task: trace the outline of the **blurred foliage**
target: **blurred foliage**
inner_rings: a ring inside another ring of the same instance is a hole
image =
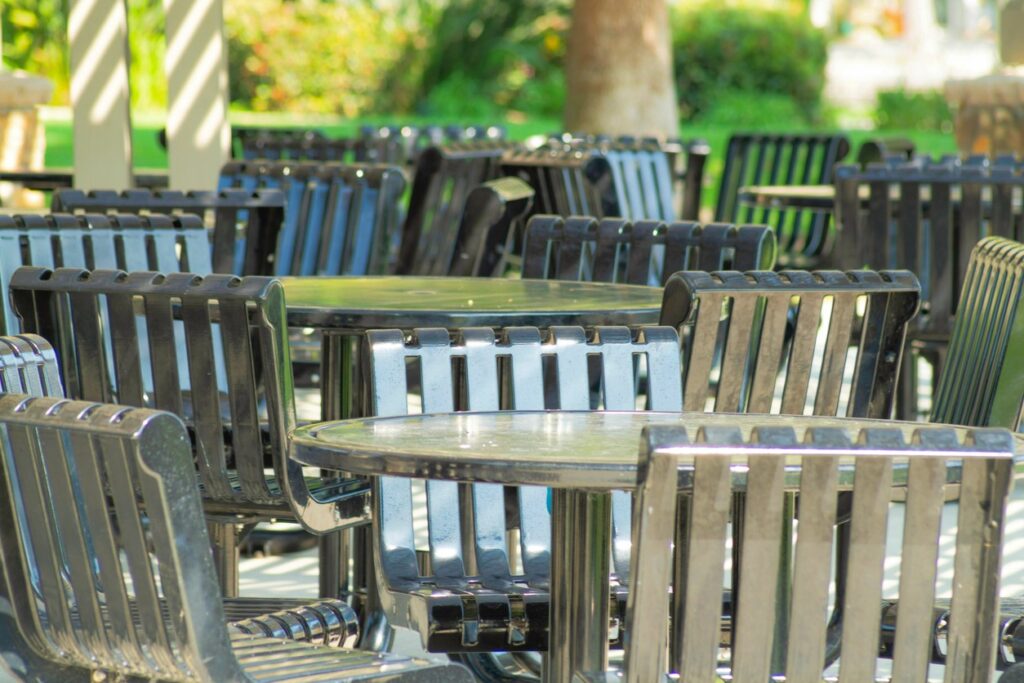
[[[880,128],[914,128],[922,130],[938,131],[949,134],[953,132],[953,115],[943,93],[939,90],[927,92],[912,92],[901,90],[883,91],[878,93],[875,114],[876,125]]]
[[[232,103],[257,111],[275,110],[314,113],[334,113],[346,116],[355,116],[371,110],[381,88],[381,75],[397,68],[416,70],[415,63],[399,64],[423,33],[417,8],[402,8],[399,3],[343,2],[324,2],[317,0],[226,0],[225,20],[228,43],[229,78]]]
[[[780,130],[796,128],[805,128],[809,123],[806,111],[799,106],[791,96],[769,92],[765,93],[726,89],[715,94],[705,109],[691,120],[695,125],[719,127],[735,130]]]
[[[797,122],[816,122],[820,115],[821,95],[825,80],[827,41],[825,34],[811,25],[803,12],[766,9],[746,4],[741,6],[686,3],[673,6],[672,27],[674,64],[681,115],[684,120],[710,113],[719,118],[725,115],[720,111],[729,100],[735,101],[735,91],[750,92],[750,102],[756,101],[756,93],[785,97],[791,100],[798,117]],[[779,99],[772,100],[778,107]]]
[[[560,115],[564,104],[564,78],[562,74],[570,4],[567,0],[449,0],[445,2],[419,0],[422,43],[408,45],[402,58],[385,77],[376,108],[381,111],[414,111],[420,114],[453,117],[492,117],[501,111],[527,111],[536,115]]]
[[[68,64],[66,30],[66,16],[67,0],[3,0],[0,10],[0,28],[3,38],[3,67],[10,69],[19,69],[50,78],[54,83],[53,102],[66,103],[68,99]]]

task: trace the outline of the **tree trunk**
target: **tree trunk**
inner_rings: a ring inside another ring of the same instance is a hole
[[[678,136],[678,113],[671,52],[671,38],[666,0],[574,0],[566,66],[567,96],[565,123],[567,130],[597,134]]]

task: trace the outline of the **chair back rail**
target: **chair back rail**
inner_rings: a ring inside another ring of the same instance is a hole
[[[62,359],[64,383],[70,397],[162,409],[180,416],[194,433],[196,467],[208,511],[262,517],[293,516],[311,531],[322,533],[335,529],[345,516],[335,499],[346,494],[333,487],[333,479],[310,483],[303,475],[302,468],[287,457],[287,435],[296,422],[282,285],[274,279],[260,277],[238,278],[231,276],[97,270],[22,268],[10,281],[14,305],[27,330],[52,340]],[[107,323],[97,312],[108,310]],[[185,385],[180,367],[189,381]],[[273,469],[265,468],[265,457]]]
[[[211,272],[242,274],[271,274],[271,252],[284,218],[284,196],[277,190],[263,189],[251,191],[227,188],[218,192],[202,191],[166,191],[128,190],[123,192],[95,190],[87,192],[71,189],[55,191],[51,206],[53,211],[108,213],[195,214],[205,219],[209,215],[213,256]],[[194,272],[208,273],[195,267]]]
[[[610,162],[601,153],[594,150],[585,151],[540,149],[527,152],[515,152],[506,154],[502,161],[502,175],[517,177],[525,181],[535,190],[535,202],[533,212],[568,216],[572,215],[617,216],[621,213]]]
[[[487,142],[483,143],[458,143],[437,147],[428,147],[418,156],[410,201],[410,207],[404,225],[396,270],[396,274],[447,275],[453,263],[459,231],[470,192],[480,184],[496,178],[500,169],[500,161],[506,147],[504,143]]]
[[[617,218],[598,219],[583,216],[563,217],[538,214],[529,220],[524,241],[522,275],[527,278],[600,281],[663,286],[672,274],[681,270],[751,270],[772,269],[775,261],[775,234],[765,226],[735,226],[720,224],[702,225],[695,223],[648,221],[632,222]]]
[[[1024,366],[1024,340],[1019,323],[1024,305],[1024,245],[1001,237],[985,237],[973,249],[966,273],[947,354],[946,366],[938,381],[930,421],[951,424],[1004,427],[1019,430],[1024,412],[1024,382],[1018,369]]]
[[[677,272],[666,284],[660,323],[683,329],[684,381],[684,410],[731,412],[836,415],[859,417],[890,418],[907,325],[918,309],[920,291],[916,278],[907,271],[853,271],[712,272]],[[843,379],[853,375],[847,391]]]
[[[518,178],[501,178],[483,183],[472,190],[467,197],[465,211],[461,220],[454,248],[454,257],[447,271],[447,275],[492,277],[503,275],[509,262],[512,258],[516,236],[522,233],[522,220],[531,208],[535,191]]]
[[[759,185],[831,184],[833,176],[833,167],[850,153],[850,143],[846,135],[828,134],[738,134],[730,137],[714,215],[716,221],[732,223],[753,223],[770,225],[775,229],[779,245],[779,263],[785,267],[816,265],[831,252],[833,239],[830,216],[824,213],[787,209],[757,208],[739,206],[738,195],[741,187]]]
[[[398,167],[326,162],[276,161],[257,160],[249,162],[230,162],[221,169],[221,187],[237,186],[249,190],[262,187],[279,189],[285,196],[285,216],[273,253],[273,275],[360,275],[386,272],[396,238],[399,222],[399,202],[405,188],[404,176]]]
[[[20,215],[0,215],[0,309],[3,332],[16,333],[19,329],[7,292],[8,283],[17,267],[32,265],[50,268],[65,267],[91,269],[154,270],[169,272],[188,270],[205,273],[212,272],[210,250],[206,231],[199,217],[187,215],[176,216],[119,214],[106,216],[94,214],[79,215],[61,214],[39,215],[32,214]]]
[[[29,664],[28,674],[54,680],[140,679],[200,683],[327,680],[402,680],[430,682],[472,680],[465,670],[410,658],[315,646],[284,640],[243,634],[248,629],[260,635],[279,616],[278,631],[294,617],[286,613],[240,623],[229,637],[192,465],[189,433],[179,418],[162,411],[9,393],[0,396],[0,568],[0,622],[10,627],[0,632],[0,648],[21,665]]]
[[[376,482],[374,529],[377,534],[382,598],[391,620],[418,630],[429,650],[537,649],[546,645],[547,587],[550,559],[550,521],[545,488],[519,487],[507,511],[504,486],[489,484],[459,485],[453,482],[426,481],[430,576],[420,576],[414,541],[411,480],[381,476]],[[417,329],[409,340],[399,330],[377,330],[368,332],[368,370],[371,409],[377,417],[407,414],[408,364],[418,364],[423,412],[562,409],[587,410],[597,407],[613,410],[634,410],[638,400],[638,356],[646,357],[646,399],[651,409],[675,411],[680,408],[678,337],[671,328],[645,327],[636,340],[627,328],[599,327],[589,342],[582,328],[554,327],[546,339],[536,328],[507,328],[499,340],[491,329],[469,328],[452,335],[444,329]],[[624,578],[629,572],[630,496],[620,492],[613,497],[613,526],[616,539],[613,567]],[[517,520],[522,575],[517,573],[506,543],[506,517]],[[421,590],[427,585],[436,586],[433,594]]]
[[[749,500],[744,509],[742,554],[741,596],[732,616],[732,676],[737,680],[767,680],[778,674],[794,681],[821,681],[828,630],[830,566],[838,492],[853,488],[852,545],[841,559],[851,580],[842,601],[843,625],[840,647],[840,680],[875,680],[880,634],[883,572],[891,486],[907,487],[899,586],[900,608],[895,626],[892,680],[926,680],[933,649],[935,586],[944,484],[958,481],[961,493],[956,536],[952,602],[948,626],[940,631],[945,644],[947,680],[988,682],[995,665],[1001,547],[1015,451],[1012,435],[1004,430],[973,430],[964,435],[942,426],[923,426],[910,433],[885,427],[858,428],[805,423],[798,428],[760,425],[754,419],[741,427],[703,427],[690,434],[685,428],[653,427],[645,430],[640,457],[637,527],[628,609],[631,628],[626,656],[629,682],[663,680],[666,635],[671,649],[670,668],[684,680],[714,680],[719,673],[720,630],[709,626],[722,620],[721,590],[734,471],[745,470],[742,489]],[[783,568],[778,534],[786,491],[798,491],[801,512],[796,530],[791,604],[780,607],[788,616],[783,643],[776,643],[777,588]],[[674,577],[675,606],[670,635],[667,593],[673,575],[671,545],[678,538],[686,539],[674,548],[686,570]],[[783,662],[773,661],[773,651],[784,650]],[[677,512],[676,499],[688,502]]]

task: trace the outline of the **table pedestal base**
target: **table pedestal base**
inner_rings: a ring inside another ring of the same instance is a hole
[[[610,610],[611,493],[555,489],[552,493],[552,540],[549,647],[542,680],[546,683],[562,683],[572,680],[574,675],[600,674],[608,669],[608,645]]]

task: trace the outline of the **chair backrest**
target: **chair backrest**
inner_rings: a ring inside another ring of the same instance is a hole
[[[710,152],[707,142],[699,139],[685,141],[677,139],[639,138],[632,136],[613,136],[575,133],[564,133],[549,136],[546,146],[553,149],[597,149],[602,151],[611,163],[622,216],[635,220],[644,219],[674,220],[676,216],[686,220],[695,220],[699,218],[704,167]]]
[[[674,274],[666,285],[660,323],[682,329],[684,364],[684,410],[700,411],[766,413],[832,415],[856,417],[890,418],[907,325],[918,309],[920,289],[915,277],[909,271],[815,271],[749,272],[682,272]]]
[[[26,330],[52,340],[60,356],[65,387],[69,397],[167,410],[181,417],[194,431],[196,462],[208,511],[276,516],[290,512],[313,532],[335,529],[340,512],[330,500],[316,500],[302,474],[302,468],[287,457],[287,436],[295,423],[293,382],[288,346],[283,289],[278,281],[262,277],[237,278],[230,276],[98,270],[23,268],[11,280],[12,299]],[[106,320],[97,312],[108,310]]]
[[[272,252],[284,219],[284,197],[278,190],[266,189],[251,191],[231,189],[217,191],[165,191],[129,190],[122,192],[97,190],[88,192],[71,189],[54,191],[51,207],[53,211],[109,213],[176,214],[198,214],[212,229],[212,272],[261,275],[272,274]],[[205,272],[194,267],[193,272]]]
[[[961,293],[956,319],[946,357],[946,366],[938,381],[930,421],[951,424],[1005,427],[1019,431],[1024,411],[1024,378],[1020,371],[1024,364],[1024,330],[1019,325],[1024,316],[1024,244],[998,237],[989,237],[981,240],[973,250]]]
[[[527,224],[523,247],[522,274],[524,278],[597,281],[663,286],[673,273],[682,270],[754,270],[771,269],[775,262],[775,237],[771,229],[764,226],[703,225],[683,222],[667,224],[660,221],[629,221],[619,218],[597,219],[585,216],[563,217],[537,214]]]
[[[209,243],[206,230],[198,217],[187,215],[176,216],[119,214],[111,216],[55,214],[45,215],[28,214],[24,215],[0,215],[0,332],[15,333],[19,331],[19,323],[12,310],[7,290],[12,275],[20,266],[33,265],[49,268],[66,267],[91,269],[156,270],[167,272],[190,270],[206,274],[212,271]]]
[[[60,372],[56,353],[51,345],[41,336],[30,334],[9,336],[0,336],[0,393],[20,393],[38,396],[64,397],[64,392],[60,377]]]
[[[273,275],[362,275],[386,272],[399,227],[399,203],[405,188],[404,176],[399,168],[392,166],[291,161],[254,161],[250,162],[230,162],[221,169],[221,186],[238,186],[250,190],[260,187],[279,188],[285,195],[285,217],[273,254]]]
[[[452,262],[447,270],[447,275],[490,277],[503,275],[511,258],[516,236],[521,233],[522,218],[530,211],[535,192],[524,182],[516,178],[501,178],[485,182],[472,190],[466,200],[466,206],[458,232]]]
[[[507,131],[503,126],[493,125],[470,125],[466,126],[452,125],[431,125],[392,124],[388,125],[365,125],[360,128],[357,141],[359,160],[364,162],[417,165],[420,153],[431,147],[463,142],[505,141],[507,137]]]
[[[937,162],[924,160],[903,164],[873,164],[865,172],[854,166],[842,166],[836,169],[836,214],[839,227],[839,240],[835,254],[840,266],[846,268],[883,268],[898,267],[911,269],[920,276],[923,296],[922,313],[914,327],[914,333],[948,341],[972,250],[981,237],[992,235],[1024,240],[1024,175],[1018,165],[989,164],[987,159],[962,162],[954,159]],[[865,190],[868,194],[866,206],[862,194]]]
[[[714,219],[721,222],[767,224],[775,229],[779,245],[779,260],[781,265],[791,267],[828,254],[832,239],[829,214],[825,213],[787,209],[740,207],[738,196],[740,187],[760,185],[785,185],[828,184],[832,182],[834,165],[844,159],[850,152],[850,142],[844,134],[738,134],[730,137],[727,147],[725,165],[720,183]]]
[[[502,175],[517,177],[525,181],[534,189],[535,197],[533,212],[566,216],[574,215],[617,216],[621,213],[610,162],[597,150],[561,150],[539,149],[527,152],[514,152],[506,154],[502,161]]]
[[[6,633],[4,639],[21,637],[31,653],[63,668],[81,668],[163,680],[248,681],[232,654],[194,475],[188,432],[176,416],[149,410],[6,393],[0,397],[0,565],[6,580],[0,586],[13,611],[18,633]]]
[[[413,183],[409,209],[402,231],[402,237],[396,269],[397,274],[442,275],[447,274],[453,262],[455,248],[469,193],[480,184],[497,177],[505,146],[501,143],[456,143],[438,147],[429,147],[419,154]]]
[[[636,339],[626,327],[597,328],[589,342],[583,328],[553,327],[545,339],[536,328],[507,328],[498,340],[489,328],[466,328],[452,336],[444,329],[417,329],[408,341],[400,330],[375,330],[367,333],[368,373],[371,411],[378,416],[403,415],[409,411],[407,364],[418,365],[423,412],[567,409],[634,410],[645,405],[654,410],[676,411],[681,407],[678,338],[674,330],[657,327],[641,328]],[[502,485],[474,484],[465,507],[460,509],[458,483],[426,481],[431,568],[438,577],[462,577],[475,574],[491,579],[508,579],[512,574],[505,542],[506,506]],[[414,550],[410,479],[380,476],[376,484],[374,524],[380,540],[382,581],[394,585],[419,576]],[[512,516],[519,516],[522,564],[527,581],[535,586],[544,584],[549,574],[550,525],[545,488],[519,487]],[[629,540],[629,496],[613,498],[613,521],[615,537]],[[628,542],[615,544],[614,568],[624,576],[628,571]],[[637,357],[646,357],[647,383],[638,381],[641,372]]]
[[[838,494],[852,490],[851,541],[847,552],[838,556],[850,578],[839,611],[842,616],[839,680],[875,680],[880,641],[883,574],[892,486],[907,488],[899,584],[899,610],[894,631],[893,680],[926,680],[933,650],[945,650],[947,674],[953,680],[980,683],[991,680],[996,655],[1000,567],[1007,498],[1012,485],[1015,443],[1007,430],[958,431],[940,426],[899,429],[883,426],[845,426],[833,420],[799,419],[784,423],[746,417],[729,426],[688,424],[686,428],[652,427],[645,430],[640,456],[635,538],[628,610],[633,631],[626,635],[629,682],[662,680],[669,608],[666,597],[673,572],[672,542],[679,557],[674,581],[670,668],[686,681],[712,681],[719,676],[722,598],[731,491],[744,490],[739,608],[730,615],[732,676],[737,680],[769,680],[780,674],[793,681],[819,681],[824,670],[829,620],[829,593]],[[952,597],[943,643],[933,642],[939,535],[947,477],[960,483]],[[800,509],[793,567],[781,562],[780,537],[786,492],[798,492]],[[779,583],[792,581],[790,604],[777,605]],[[679,487],[687,492],[689,514],[676,514]],[[773,649],[784,648],[783,671],[773,667]],[[777,626],[780,612],[787,616],[781,635]]]

